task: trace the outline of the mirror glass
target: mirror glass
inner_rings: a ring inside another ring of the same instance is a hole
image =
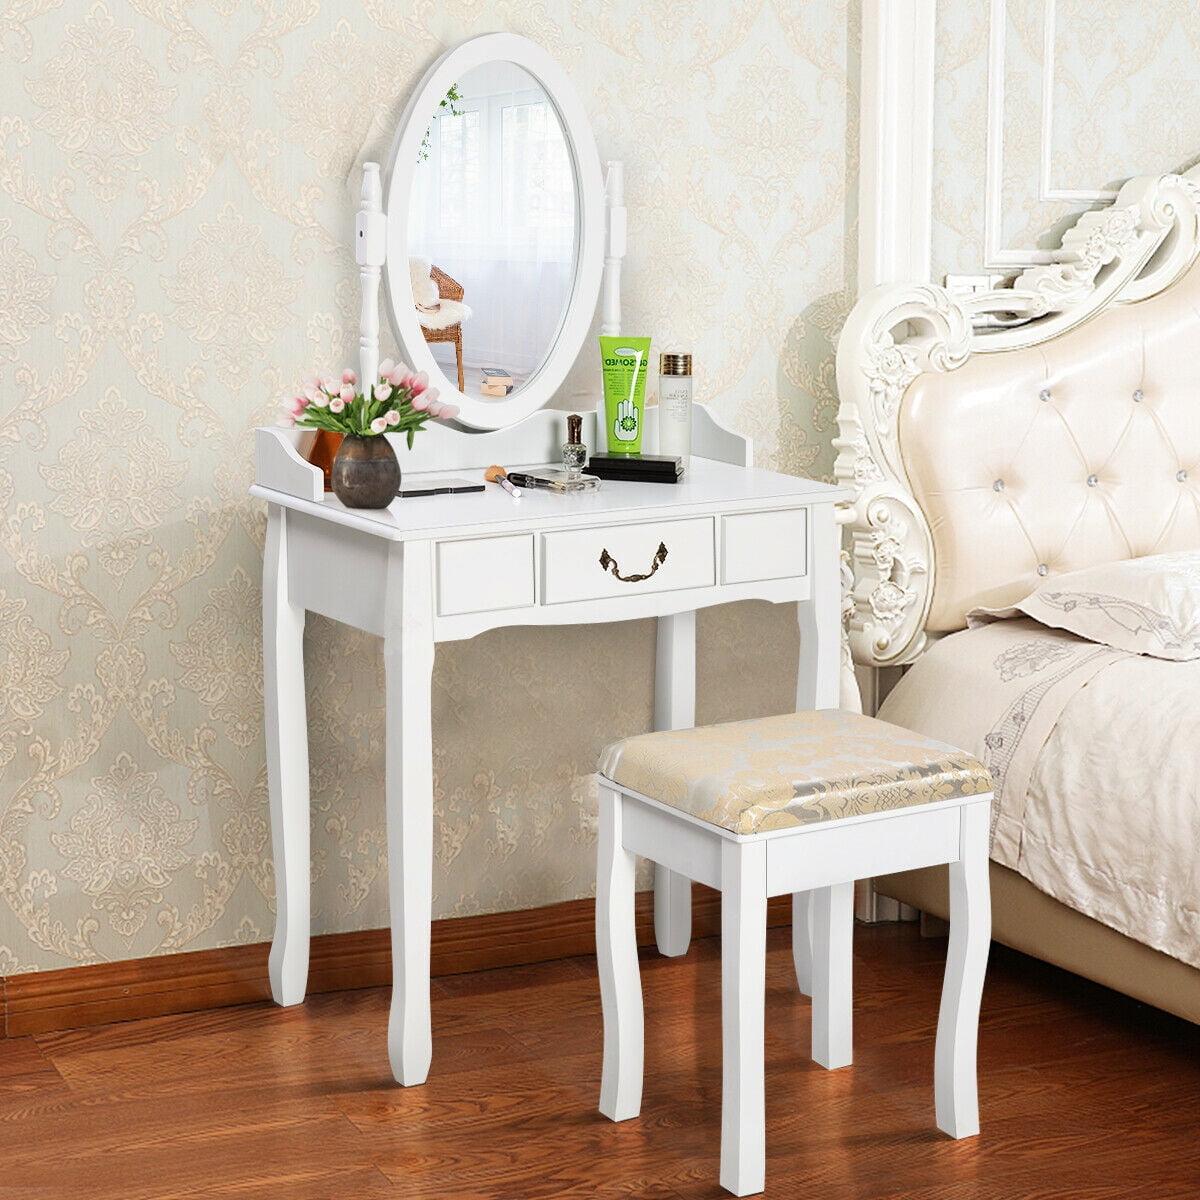
[[[434,105],[413,173],[407,240],[413,303],[421,333],[447,379],[468,397],[499,403],[522,390],[537,374],[557,340],[574,286],[579,239],[579,218],[575,164],[556,107],[538,81],[527,70],[509,61],[492,61],[468,69]]]

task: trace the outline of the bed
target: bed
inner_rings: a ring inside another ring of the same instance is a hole
[[[838,343],[838,480],[856,491],[849,523],[849,638],[854,659],[878,682],[879,716],[977,753],[998,781],[992,844],[994,933],[996,940],[1200,1023],[1200,659],[1164,660],[1008,610],[1055,582],[1093,568],[1133,571],[1152,557],[1200,552],[1200,171],[1130,179],[1111,206],[1085,213],[1066,234],[1055,261],[1023,271],[1006,287],[960,297],[931,284],[886,285],[862,297]],[[940,917],[947,915],[945,871],[936,869],[875,880],[879,893]],[[967,619],[983,609],[1006,611],[1006,620]]]

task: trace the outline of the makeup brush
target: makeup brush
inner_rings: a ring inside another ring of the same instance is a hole
[[[508,480],[506,471],[502,466],[492,465],[485,472],[485,478],[488,482],[497,483],[503,488],[514,498],[519,498],[522,494],[521,489],[517,487]]]

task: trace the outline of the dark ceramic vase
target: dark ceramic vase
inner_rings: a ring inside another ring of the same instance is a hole
[[[401,479],[400,467],[388,439],[382,435],[363,437],[349,434],[344,437],[333,462],[332,475],[332,489],[340,501],[348,507],[370,509],[384,508],[397,496]]]

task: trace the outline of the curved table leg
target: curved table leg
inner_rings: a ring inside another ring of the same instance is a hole
[[[393,984],[388,1033],[389,1060],[395,1079],[408,1087],[425,1082],[431,1061],[430,958],[432,869],[432,801],[431,677],[434,658],[430,548],[427,543],[394,543],[389,550],[387,614],[384,651],[386,686],[386,749],[385,782]]]
[[[695,725],[695,611],[688,611],[658,618],[656,652],[654,725],[657,731],[690,728]],[[686,954],[690,943],[692,920],[692,881],[655,863],[654,892],[654,926],[658,951],[665,956],[680,956]]]
[[[309,963],[310,925],[310,836],[309,769],[303,655],[304,610],[291,604],[288,593],[287,513],[280,506],[269,505],[263,581],[264,696],[268,779],[276,896],[276,923],[269,959],[269,974],[272,996],[277,1004],[288,1006],[304,1001]]]
[[[840,563],[839,538],[832,504],[810,508],[810,555],[809,572],[812,589],[810,597],[797,604],[797,616],[800,638],[796,711],[835,708],[839,706],[841,677]]]

